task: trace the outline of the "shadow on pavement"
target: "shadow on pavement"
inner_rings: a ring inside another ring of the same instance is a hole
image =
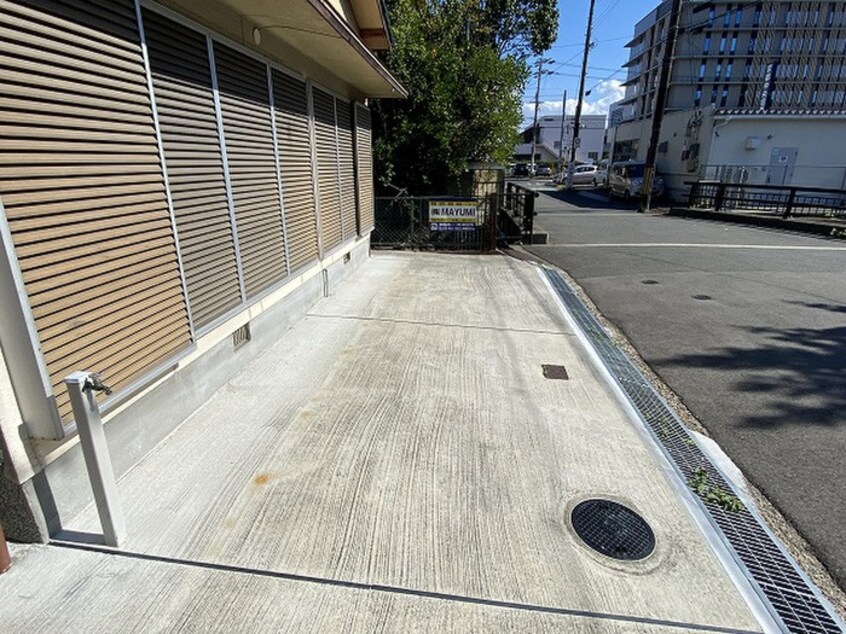
[[[798,328],[746,327],[745,331],[759,339],[763,336],[765,343],[754,348],[727,347],[718,352],[671,357],[663,362],[674,366],[739,370],[744,371],[744,379],[736,384],[736,389],[741,392],[764,393],[768,395],[766,408],[747,415],[740,420],[744,426],[755,428],[772,428],[792,425],[838,427],[846,423],[846,326],[820,329]],[[836,312],[846,312],[846,307],[817,304],[806,305]]]
[[[606,211],[611,210],[618,210],[635,211],[637,207],[636,203],[629,203],[610,198],[604,191],[596,189],[585,189],[563,190],[555,191],[547,191],[541,192],[545,195],[572,206],[574,210],[587,209],[585,210],[593,209]]]

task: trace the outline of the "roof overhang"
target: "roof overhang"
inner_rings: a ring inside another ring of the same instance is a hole
[[[358,28],[358,34],[367,47],[374,51],[389,51],[392,47],[392,37],[386,8],[383,0],[349,0],[352,8]]]
[[[390,38],[384,8],[380,0],[352,0],[350,4],[354,11],[353,24],[326,0],[220,0],[221,4],[239,15],[245,44],[273,57],[272,40],[277,40],[310,60],[365,96],[375,98],[397,98],[407,96],[407,91],[372,51],[380,50]],[[356,24],[360,19],[365,26],[363,35],[358,32],[360,26]],[[190,0],[170,0],[175,4],[190,4]],[[285,59],[279,59],[280,64],[289,65]]]

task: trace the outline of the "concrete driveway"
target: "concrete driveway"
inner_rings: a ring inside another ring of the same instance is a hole
[[[71,522],[62,538],[75,545],[16,548],[16,566],[0,578],[0,632],[86,631],[507,632],[756,632],[762,630],[738,585],[691,515],[650,443],[614,397],[589,360],[535,267],[503,256],[375,255],[334,295],[324,300],[251,366],[237,376],[119,482],[130,537],[118,555],[81,549],[99,532],[93,508]],[[617,561],[587,548],[569,529],[568,512],[576,502],[595,496],[619,500],[638,510],[655,530],[655,553],[639,561]],[[541,364],[565,365],[568,380],[544,379]]]
[[[711,221],[700,221],[636,214],[627,205],[605,202],[599,192],[540,196],[537,224],[550,233],[550,245],[529,247],[530,251],[570,272],[604,314],[626,334],[643,358],[680,397],[748,477],[800,531],[841,586],[846,587],[846,363],[846,242]]]

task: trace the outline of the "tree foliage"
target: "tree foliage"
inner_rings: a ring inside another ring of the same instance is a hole
[[[388,0],[388,8],[396,43],[386,62],[410,93],[405,100],[377,100],[373,107],[375,119],[374,158],[378,187],[383,192],[402,190],[419,195],[450,192],[470,161],[505,162],[512,152],[521,118],[521,95],[529,74],[527,59],[548,49],[556,35],[558,16],[555,0]]]

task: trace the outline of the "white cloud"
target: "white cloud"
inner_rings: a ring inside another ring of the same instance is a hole
[[[613,79],[604,81],[597,85],[585,99],[582,110],[582,114],[607,114],[611,105],[624,97],[625,91],[621,81]],[[561,115],[562,100],[540,101],[538,109],[539,116],[548,115]],[[524,125],[531,125],[534,111],[534,102],[523,102],[523,109]],[[575,114],[577,99],[568,99],[566,109],[568,115]]]

